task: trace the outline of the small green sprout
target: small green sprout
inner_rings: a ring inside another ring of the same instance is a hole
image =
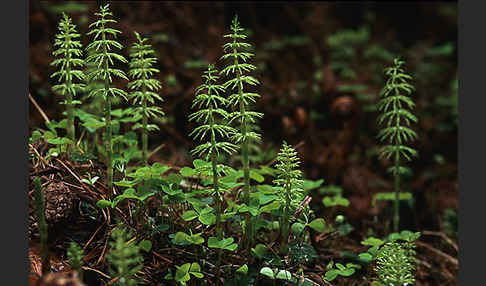
[[[303,188],[302,172],[298,169],[300,166],[300,162],[296,151],[284,141],[277,158],[278,163],[275,165],[278,171],[277,178],[273,181],[277,186],[281,187],[281,192],[279,192],[279,199],[283,206],[282,226],[281,233],[281,253],[286,254],[288,251],[288,244],[290,224],[290,218],[299,205],[302,201],[305,195]]]

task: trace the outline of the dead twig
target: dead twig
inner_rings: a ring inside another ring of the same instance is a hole
[[[31,95],[29,91],[29,98],[30,100],[34,105],[43,118],[48,125],[50,122],[49,118],[47,116],[42,109]]]
[[[425,248],[438,255],[444,258],[452,264],[457,267],[458,267],[458,260],[447,254],[427,244],[420,241],[416,241],[417,246]]]
[[[425,230],[421,232],[423,233],[421,234],[426,235],[438,236],[445,240],[448,243],[457,251],[458,251],[458,245],[451,240],[445,233],[441,232],[431,231]]]

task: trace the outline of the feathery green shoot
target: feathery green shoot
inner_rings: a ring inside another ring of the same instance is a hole
[[[79,279],[82,281],[83,279],[83,272],[82,268],[83,260],[82,262],[83,256],[83,249],[75,242],[71,242],[68,250],[67,254],[69,261],[70,264],[73,269],[77,271]]]
[[[113,171],[112,160],[113,154],[112,139],[111,106],[113,97],[122,97],[126,99],[127,94],[124,90],[109,86],[112,84],[114,77],[117,77],[129,80],[122,70],[113,67],[116,60],[123,63],[127,63],[127,61],[123,56],[113,52],[114,48],[119,49],[123,48],[122,44],[116,41],[117,34],[121,33],[120,31],[106,26],[110,23],[116,23],[114,19],[108,18],[113,16],[109,9],[109,4],[100,7],[100,12],[94,14],[100,18],[88,26],[92,29],[87,35],[94,35],[93,41],[87,47],[88,50],[92,49],[94,53],[87,57],[87,61],[97,64],[97,69],[93,69],[88,75],[88,81],[99,80],[104,81],[104,87],[96,88],[90,91],[90,96],[102,96],[105,101],[105,120],[107,167],[108,187],[111,191],[113,182]]]
[[[401,159],[404,158],[409,161],[413,157],[417,156],[417,151],[405,144],[416,139],[418,135],[410,128],[411,123],[415,123],[419,120],[410,112],[415,105],[410,96],[415,87],[407,82],[413,78],[405,73],[401,66],[405,63],[397,58],[394,61],[394,65],[385,69],[385,73],[388,77],[385,87],[381,91],[381,98],[377,106],[381,114],[378,118],[378,124],[386,126],[380,130],[378,136],[379,140],[389,144],[380,149],[380,157],[391,158],[394,160],[394,166],[390,168],[395,180],[394,191],[395,191],[394,214],[394,231],[397,232],[399,227],[399,200],[400,176],[407,170],[401,164]]]
[[[204,156],[206,160],[210,159],[212,167],[213,179],[213,189],[212,191],[216,205],[216,227],[218,240],[223,238],[222,230],[220,225],[221,217],[221,207],[222,203],[220,185],[217,180],[219,175],[218,168],[217,157],[220,153],[224,152],[228,154],[235,152],[237,146],[230,142],[226,141],[236,130],[230,126],[222,124],[217,119],[228,119],[229,113],[222,108],[226,103],[226,99],[220,95],[224,90],[223,86],[215,84],[218,78],[217,71],[213,65],[209,65],[207,70],[202,77],[206,81],[195,89],[196,96],[193,101],[192,108],[196,107],[201,109],[189,115],[189,120],[201,123],[201,125],[194,129],[190,134],[195,139],[206,142],[195,147],[191,152],[193,155]]]
[[[223,231],[221,225],[222,203],[222,193],[223,189],[218,182],[219,170],[218,161],[218,155],[223,152],[229,154],[235,152],[237,146],[226,140],[237,131],[229,125],[221,124],[220,119],[228,119],[230,115],[227,111],[222,108],[226,105],[226,99],[219,94],[225,91],[223,86],[216,84],[219,76],[217,76],[218,70],[212,65],[208,65],[208,68],[201,77],[206,81],[197,88],[195,92],[196,96],[193,101],[192,108],[198,107],[200,109],[189,116],[190,121],[195,121],[202,124],[193,130],[190,135],[201,141],[207,141],[194,148],[191,152],[194,155],[204,156],[211,161],[213,184],[212,194],[215,202],[216,222],[216,232],[217,240],[223,240]],[[217,279],[221,273],[219,269],[220,265],[222,249],[218,249],[218,259],[216,263],[216,267]]]
[[[244,186],[243,191],[245,204],[249,205],[250,196],[249,155],[249,141],[261,141],[261,135],[256,132],[249,130],[249,124],[255,123],[256,118],[260,118],[264,115],[258,112],[250,111],[250,104],[253,104],[260,95],[256,93],[244,91],[245,85],[255,86],[260,83],[257,79],[248,74],[256,69],[256,66],[246,62],[254,56],[254,54],[246,51],[252,45],[243,41],[247,38],[242,32],[245,30],[241,27],[237,16],[235,16],[230,27],[231,33],[223,36],[226,38],[231,38],[229,42],[223,45],[223,49],[226,54],[220,58],[228,61],[227,66],[219,73],[232,77],[223,84],[225,89],[231,93],[228,97],[228,105],[237,108],[237,111],[232,112],[230,122],[236,120],[240,122],[239,130],[232,136],[235,144],[239,144],[241,148],[243,169],[244,173]],[[246,213],[245,236],[245,247],[248,251],[252,239],[251,230],[251,213]]]
[[[388,285],[393,286],[414,285],[415,279],[413,272],[415,269],[415,249],[414,251],[415,244],[408,242],[401,243],[397,242],[388,242],[379,250],[375,267],[375,271],[379,277],[374,281],[374,284],[382,286]]]
[[[53,73],[51,77],[57,77],[60,84],[53,86],[52,90],[66,97],[63,103],[66,105],[67,113],[67,137],[73,142],[69,145],[71,148],[75,140],[74,111],[74,105],[78,104],[81,102],[73,100],[78,91],[82,91],[84,87],[83,81],[85,76],[82,70],[86,63],[82,58],[82,45],[78,39],[81,35],[76,31],[76,27],[71,20],[64,12],[63,17],[59,24],[59,32],[56,36],[54,47],[58,47],[53,52],[53,56],[59,57],[50,64],[61,69]]]
[[[35,212],[38,225],[38,229],[40,237],[41,250],[42,268],[42,273],[45,274],[50,271],[50,262],[47,241],[48,243],[48,227],[46,222],[45,211],[45,205],[44,196],[41,185],[40,178],[36,177],[34,180],[34,188],[35,208]]]
[[[129,75],[132,80],[128,85],[129,90],[133,90],[130,96],[136,106],[135,112],[142,115],[142,124],[136,124],[134,128],[142,128],[142,154],[144,165],[148,165],[148,131],[160,129],[155,125],[148,125],[148,117],[164,116],[164,113],[160,107],[156,106],[148,106],[149,103],[154,104],[156,100],[163,102],[163,99],[156,93],[162,86],[160,82],[152,77],[155,73],[161,72],[152,66],[158,61],[155,56],[155,52],[150,44],[146,43],[149,40],[146,38],[142,38],[139,33],[135,32],[136,37],[138,42],[134,43],[129,54],[131,59],[129,64],[130,68]]]
[[[298,207],[305,196],[303,188],[302,172],[298,169],[300,166],[300,161],[295,150],[284,141],[277,158],[278,163],[276,165],[277,171],[278,169],[277,178],[273,182],[278,186],[282,188],[282,190],[279,194],[279,199],[283,206],[283,210],[281,234],[281,245],[280,252],[285,255],[288,251],[288,243],[290,224],[290,216]]]
[[[116,227],[111,234],[112,241],[110,243],[111,248],[107,256],[107,261],[110,267],[109,272],[112,277],[119,277],[115,284],[119,286],[134,286],[138,285],[139,280],[135,278],[134,275],[143,268],[143,258],[140,253],[140,247],[133,242],[129,242],[131,239],[131,234],[122,227]]]

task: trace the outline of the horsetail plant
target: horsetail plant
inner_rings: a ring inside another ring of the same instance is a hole
[[[218,175],[221,170],[218,170],[218,155],[222,152],[230,154],[236,151],[237,146],[230,142],[226,141],[236,130],[230,126],[221,124],[217,121],[218,117],[226,119],[231,115],[221,107],[226,105],[226,99],[219,94],[225,91],[222,85],[217,85],[216,82],[219,77],[216,75],[218,71],[213,65],[209,65],[207,70],[202,77],[206,81],[196,88],[196,96],[191,107],[205,108],[192,113],[189,117],[189,121],[194,121],[203,124],[193,130],[190,135],[201,141],[206,139],[207,142],[199,145],[190,152],[194,155],[204,156],[211,161],[213,180],[213,187],[212,191],[216,206],[216,226],[218,239],[222,239],[222,230],[220,225],[221,215],[221,206],[222,202],[220,190],[220,185],[218,182]]]
[[[50,262],[47,241],[48,243],[48,227],[46,222],[45,211],[45,204],[44,197],[41,184],[39,176],[34,179],[34,188],[35,208],[35,212],[38,225],[38,229],[40,237],[42,266],[42,273],[45,274],[50,271]]]
[[[143,268],[143,258],[140,252],[140,246],[136,245],[134,241],[131,241],[131,233],[119,225],[113,231],[111,235],[112,240],[110,243],[111,248],[107,256],[107,261],[110,267],[110,275],[114,277],[119,277],[115,284],[119,286],[134,286],[139,285],[138,280],[134,275]]]
[[[380,157],[388,159],[392,158],[395,164],[388,170],[394,175],[394,188],[395,196],[394,205],[393,228],[396,233],[399,228],[399,202],[400,176],[405,173],[407,169],[401,165],[402,157],[409,161],[413,157],[417,157],[417,151],[405,144],[416,139],[417,135],[410,127],[412,122],[415,123],[419,120],[409,111],[416,106],[410,97],[414,87],[407,82],[413,78],[405,73],[402,66],[405,63],[396,57],[393,66],[386,68],[384,72],[388,77],[386,84],[380,94],[381,98],[377,106],[381,114],[378,118],[378,124],[386,126],[379,131],[378,137],[381,142],[389,143],[379,151]]]
[[[226,105],[226,99],[219,94],[225,91],[223,86],[216,84],[219,76],[217,76],[218,70],[212,65],[208,65],[208,68],[201,77],[206,81],[195,89],[196,96],[193,101],[192,108],[197,107],[201,109],[193,113],[189,117],[189,121],[194,121],[203,124],[193,130],[190,135],[201,141],[206,140],[206,143],[200,144],[190,152],[194,155],[204,156],[211,161],[213,185],[211,192],[215,202],[216,222],[216,235],[217,241],[223,240],[223,231],[221,225],[222,203],[223,203],[222,196],[223,189],[218,181],[219,174],[221,171],[218,165],[218,155],[223,152],[230,154],[236,151],[237,146],[230,142],[226,141],[236,130],[229,125],[221,124],[217,119],[228,119],[229,113],[222,108]],[[218,249],[218,259],[216,265],[217,280],[219,280],[219,269],[222,249]]]
[[[231,33],[223,36],[226,38],[231,38],[229,42],[223,45],[223,49],[226,54],[220,58],[224,60],[228,60],[228,64],[220,73],[232,77],[223,84],[223,87],[231,92],[228,98],[228,105],[237,107],[237,111],[232,112],[230,122],[234,120],[238,120],[240,125],[238,131],[231,137],[234,143],[240,145],[242,157],[242,161],[244,177],[244,185],[243,190],[244,198],[244,202],[248,207],[250,198],[250,177],[249,154],[249,145],[250,141],[261,141],[261,135],[256,132],[249,130],[249,124],[254,123],[257,118],[263,117],[262,113],[250,111],[250,104],[255,103],[257,98],[261,96],[256,93],[248,92],[244,92],[244,84],[252,86],[259,84],[259,81],[247,73],[255,70],[256,66],[246,62],[255,55],[246,51],[252,45],[242,41],[247,38],[243,33],[244,29],[240,25],[236,14],[230,27]],[[244,240],[245,244],[245,249],[249,250],[252,230],[251,225],[251,214],[248,212],[246,216]]]
[[[142,125],[138,124],[133,127],[142,129],[142,154],[144,165],[148,165],[148,131],[152,129],[158,129],[157,125],[148,125],[148,117],[164,116],[164,113],[159,106],[148,106],[148,103],[154,104],[156,100],[163,102],[163,100],[156,92],[162,87],[160,82],[157,79],[151,78],[154,73],[159,73],[160,71],[152,66],[158,60],[154,57],[155,53],[151,45],[146,43],[149,40],[146,38],[142,38],[139,33],[135,32],[136,37],[138,42],[133,44],[130,54],[131,59],[129,64],[130,68],[129,75],[133,80],[127,85],[129,89],[134,90],[130,95],[133,100],[135,105],[142,105],[135,109],[135,112],[142,115]]]
[[[67,254],[69,261],[69,263],[74,270],[78,273],[78,276],[81,281],[83,280],[83,272],[82,268],[83,260],[83,249],[75,242],[71,242],[68,250]]]
[[[74,111],[74,105],[81,103],[73,99],[78,91],[82,91],[84,87],[83,82],[74,82],[84,80],[84,73],[80,68],[85,67],[85,61],[81,58],[82,54],[82,45],[78,39],[81,35],[76,31],[76,27],[71,20],[64,12],[63,17],[59,24],[59,32],[56,36],[54,47],[58,47],[53,52],[53,56],[59,57],[50,64],[61,68],[53,73],[51,77],[57,77],[60,84],[52,86],[53,91],[58,93],[65,97],[63,104],[66,104],[67,116],[67,136],[72,142],[67,146],[71,147],[75,140]]]
[[[415,281],[415,277],[413,272],[415,269],[415,249],[414,251],[415,244],[408,242],[401,243],[394,241],[386,243],[378,252],[376,264],[374,269],[378,277],[373,281],[373,285],[382,286],[388,285],[393,286],[414,285]]]
[[[107,178],[108,188],[112,191],[113,179],[113,172],[112,159],[113,155],[112,140],[111,112],[112,98],[119,96],[126,99],[127,94],[124,90],[110,86],[113,82],[114,77],[117,77],[129,80],[122,70],[114,68],[114,59],[126,64],[128,62],[123,56],[111,51],[115,48],[120,49],[124,48],[116,39],[117,34],[122,33],[118,30],[107,27],[107,24],[117,22],[109,18],[112,14],[109,9],[109,4],[104,6],[100,6],[100,12],[95,14],[100,18],[88,26],[92,29],[87,35],[94,35],[93,42],[88,45],[87,49],[93,49],[94,53],[87,57],[87,62],[92,62],[97,64],[97,69],[92,70],[88,75],[89,80],[103,80],[105,86],[91,90],[89,96],[102,96],[105,101],[105,122],[106,142]]]
[[[290,221],[292,210],[295,211],[298,207],[305,195],[303,188],[302,172],[298,169],[300,165],[300,161],[294,148],[293,148],[284,141],[277,158],[278,163],[276,165],[277,171],[277,178],[273,182],[282,189],[279,193],[279,199],[283,207],[283,211],[281,233],[281,243],[280,252],[285,255],[288,251],[288,242],[290,226]]]

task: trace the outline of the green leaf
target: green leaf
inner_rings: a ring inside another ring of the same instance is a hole
[[[188,236],[186,236],[186,240],[191,243],[197,245],[204,243],[204,239],[201,235],[203,234],[201,233],[197,234],[195,234]]]
[[[317,188],[321,186],[324,181],[323,179],[320,179],[316,181],[308,180],[304,180],[303,183],[303,187],[304,191],[309,191]]]
[[[367,253],[363,253],[359,254],[359,258],[365,262],[368,263],[372,261],[373,259],[372,255],[371,254],[366,252]]]
[[[121,187],[133,187],[135,185],[140,181],[138,180],[134,180],[130,181],[125,179],[122,180],[114,183],[114,184]]]
[[[272,279],[275,279],[274,273],[272,269],[268,267],[264,267],[260,270],[260,274],[264,275]]]
[[[196,175],[196,173],[195,169],[188,167],[184,167],[180,170],[180,174],[183,176],[188,177],[192,177]]]
[[[143,240],[137,245],[141,248],[140,249],[146,252],[149,252],[152,247],[152,242],[148,240]]]
[[[186,221],[190,221],[198,217],[198,214],[193,210],[187,210],[182,214],[182,218]]]
[[[215,237],[209,237],[208,242],[208,247],[213,248],[221,249],[225,249],[230,251],[234,251],[237,247],[237,244],[232,242],[235,240],[232,237],[220,240],[219,240]]]
[[[325,229],[325,223],[324,219],[320,218],[318,218],[309,223],[308,226],[315,230],[319,232],[323,232]]]
[[[327,281],[332,281],[338,276],[339,272],[339,270],[334,269],[330,269],[332,270],[328,270],[325,274],[325,277]]]
[[[300,235],[303,231],[305,227],[305,225],[301,223],[296,222],[298,223],[293,223],[291,227],[292,232],[297,236]]]
[[[186,239],[188,235],[186,233],[182,232],[177,232],[175,236],[174,237],[174,241],[179,244],[184,242]]]
[[[248,268],[247,264],[245,264],[243,265],[236,270],[236,273],[246,275],[248,272]]]
[[[204,224],[206,225],[210,225],[214,224],[216,220],[216,216],[214,214],[210,213],[204,213],[199,216],[199,221]]]
[[[350,203],[348,202],[350,201],[345,198],[344,198],[339,194],[332,197],[328,196],[324,197],[322,201],[323,203],[326,207],[341,206],[348,207]]]
[[[47,139],[46,141],[51,144],[58,145],[68,144],[72,144],[74,142],[70,139],[65,137],[55,137],[57,138]]]
[[[190,279],[189,270],[191,266],[191,263],[187,263],[180,266],[176,266],[177,270],[174,279],[178,282],[182,282],[189,281]]]
[[[204,167],[206,167],[210,166],[211,163],[200,159],[195,159],[193,162],[193,164],[196,169]]]
[[[292,276],[290,272],[286,270],[279,270],[276,276],[277,279],[287,280],[290,281],[292,280]]]
[[[273,202],[264,206],[260,208],[260,212],[262,213],[265,212],[269,213],[273,210],[279,209],[281,205],[279,201],[273,201]]]
[[[254,170],[250,170],[250,173],[249,174],[251,179],[255,180],[256,182],[261,183],[264,181],[264,177],[261,174]]]
[[[96,204],[99,208],[104,209],[102,208],[113,207],[112,202],[107,200],[105,200],[101,199],[103,200],[98,200]]]
[[[361,242],[362,245],[375,246],[380,246],[385,243],[381,240],[373,237],[371,237]]]
[[[179,175],[175,173],[172,173],[165,177],[165,180],[170,184],[174,184],[179,185],[182,179],[183,178]]]
[[[270,202],[271,202],[277,198],[277,195],[269,194],[271,195],[269,195],[262,193],[259,192],[258,195],[259,203],[260,205],[264,205]]]
[[[255,257],[262,259],[265,255],[267,251],[265,245],[261,244],[257,244],[254,249],[253,247],[251,250]]]
[[[400,234],[403,240],[404,240],[408,242],[412,242],[418,239],[421,235],[421,233],[419,232],[414,232],[416,233],[407,230],[403,230]]]
[[[170,167],[157,162],[151,166],[151,172],[160,176],[164,174],[166,172],[171,169]]]

